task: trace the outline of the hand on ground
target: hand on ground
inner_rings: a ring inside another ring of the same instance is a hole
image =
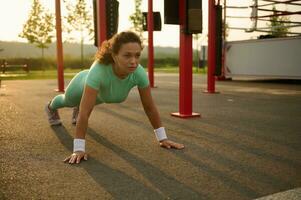
[[[75,164],[73,163],[77,164],[80,163],[80,162],[82,159],[87,160],[88,158],[88,154],[85,154],[87,153],[80,151],[78,151],[73,153],[65,159],[64,162],[68,162],[70,164]]]
[[[171,149],[169,148],[182,149],[184,148],[184,145],[179,143],[174,142],[170,140],[166,139],[167,140],[160,141],[160,146],[164,148]]]

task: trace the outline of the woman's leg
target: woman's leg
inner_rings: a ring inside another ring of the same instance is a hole
[[[49,108],[53,110],[56,110],[60,108],[67,107],[67,105],[65,101],[65,94],[62,94],[55,96],[51,101],[49,105]]]
[[[49,105],[49,108],[53,110],[56,110],[65,107],[74,107],[79,106],[81,98],[83,91],[84,84],[85,80],[85,76],[87,75],[87,71],[83,71],[79,73],[70,81],[70,82],[66,89],[65,93],[63,94],[58,95],[54,97]]]
[[[67,88],[66,89],[65,94],[61,94],[56,96],[46,105],[45,110],[48,117],[48,122],[49,120],[50,125],[61,125],[60,116],[59,118],[58,110],[59,108],[68,107],[74,107],[79,105],[83,90],[86,72],[82,71],[83,72],[78,73],[70,82]]]

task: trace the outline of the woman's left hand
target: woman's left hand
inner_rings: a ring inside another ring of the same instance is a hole
[[[162,141],[160,141],[160,146],[164,148],[171,149],[169,148],[182,149],[184,148],[184,145],[179,143],[177,143],[167,139],[166,139]]]

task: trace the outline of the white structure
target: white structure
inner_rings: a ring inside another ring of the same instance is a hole
[[[230,78],[239,77],[247,77],[270,78],[295,79],[301,79],[301,37],[290,37],[286,38],[264,39],[253,40],[226,42],[225,71],[225,76]]]

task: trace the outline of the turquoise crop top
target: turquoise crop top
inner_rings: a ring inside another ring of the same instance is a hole
[[[130,91],[133,87],[138,86],[138,88],[144,88],[148,86],[149,82],[147,75],[143,67],[140,64],[133,73],[129,74],[126,78],[122,79],[118,78],[114,73],[111,65],[107,65],[101,64],[96,61],[92,65],[87,75],[85,84],[98,91],[97,100],[96,99],[97,104],[100,103],[119,103],[124,101],[127,97]]]

